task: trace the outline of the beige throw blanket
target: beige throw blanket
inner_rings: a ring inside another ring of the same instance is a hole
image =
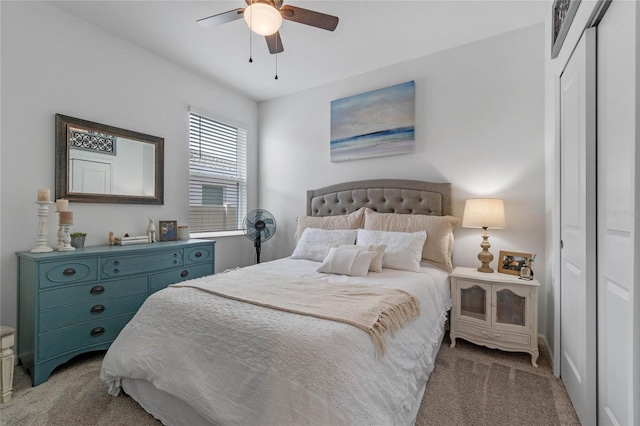
[[[342,284],[335,284],[317,280],[294,278],[251,272],[243,269],[239,269],[227,273],[212,275],[205,280],[189,281],[170,286],[195,288],[219,296],[268,308],[345,323],[360,328],[370,335],[379,355],[385,355],[386,345],[383,333],[388,331],[392,334],[419,315],[419,300],[403,290],[364,285]]]

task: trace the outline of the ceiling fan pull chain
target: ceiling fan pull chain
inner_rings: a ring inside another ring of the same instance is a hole
[[[250,48],[250,52],[249,63],[251,63],[253,62],[252,55],[252,32],[250,28],[249,30],[249,34]]]
[[[278,54],[276,54],[275,57],[275,80],[278,80]]]
[[[252,21],[253,16],[251,14],[250,18],[251,24],[250,22],[249,29],[249,34],[250,48],[250,52],[249,63],[251,63],[253,62],[252,55]]]

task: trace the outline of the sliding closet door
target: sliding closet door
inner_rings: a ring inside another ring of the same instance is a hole
[[[595,426],[596,420],[596,285],[595,244],[596,240],[595,217],[595,29],[586,29],[560,77],[560,98],[561,194],[561,233],[562,247],[561,256],[560,343],[561,359],[560,374],[582,424]]]
[[[598,26],[598,57],[597,61],[598,109],[598,139],[597,143],[598,179],[598,411],[599,425],[636,425],[640,423],[640,413],[634,413],[634,398],[638,397],[638,388],[634,389],[634,378],[639,375],[638,366],[640,355],[634,345],[634,335],[638,334],[639,321],[638,312],[634,312],[634,292],[634,273],[637,269],[638,242],[634,236],[638,220],[637,167],[636,125],[637,115],[636,97],[638,92],[636,79],[638,42],[636,36],[637,2],[613,1]]]

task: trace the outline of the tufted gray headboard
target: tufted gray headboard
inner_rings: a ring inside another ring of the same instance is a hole
[[[379,179],[347,182],[307,191],[307,216],[328,216],[348,214],[362,207],[367,207],[382,213],[422,214],[442,216],[451,214],[451,192],[450,183],[437,183],[412,180],[392,179]]]

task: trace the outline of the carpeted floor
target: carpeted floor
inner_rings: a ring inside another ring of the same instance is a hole
[[[469,425],[580,425],[561,381],[552,375],[547,353],[543,350],[538,369],[531,366],[529,356],[525,354],[509,353],[483,348],[458,339],[455,349],[450,349],[448,336],[443,343],[436,361],[436,365],[428,384],[416,424],[420,426]],[[106,393],[106,386],[98,379],[103,353],[95,353],[78,358],[56,370],[46,382],[35,388],[30,386],[29,376],[18,366],[15,371],[13,400],[0,406],[0,424],[7,426],[42,426],[130,425],[143,426],[160,424],[128,396],[112,397]]]

